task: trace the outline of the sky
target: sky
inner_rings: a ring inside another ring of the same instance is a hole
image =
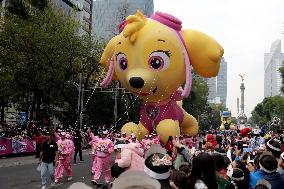
[[[283,44],[284,20],[284,0],[154,0],[154,10],[171,14],[180,19],[183,23],[183,29],[195,29],[203,32],[209,35],[219,42],[225,50],[224,57],[228,64],[227,66],[228,84],[227,106],[232,112],[233,116],[237,116],[237,98],[240,97],[240,86],[241,80],[238,74],[245,74],[245,113],[249,116],[254,107],[264,99],[264,53],[270,51],[270,47],[273,42],[278,39],[282,39]]]

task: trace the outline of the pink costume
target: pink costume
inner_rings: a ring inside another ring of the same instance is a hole
[[[124,168],[128,168],[128,170],[139,170],[143,171],[144,169],[144,157],[143,159],[144,152],[140,144],[136,143],[129,143],[122,148],[121,155],[121,159],[117,159],[116,162],[117,164],[118,162],[118,166]]]
[[[161,120],[167,119],[178,120],[180,124],[182,123],[184,115],[183,114],[182,108],[178,105],[176,101],[182,100],[183,97],[181,95],[181,89],[178,89],[171,97],[168,102],[154,103],[143,103],[140,108],[140,121],[149,132],[150,132],[154,131],[156,126],[158,125]]]
[[[55,181],[58,182],[63,176],[64,169],[66,170],[67,174],[68,177],[72,177],[72,171],[71,164],[72,154],[74,150],[75,149],[74,144],[71,140],[67,139],[61,140],[63,139],[61,139],[57,141],[59,156],[58,164],[57,165],[55,169]]]
[[[160,144],[160,138],[161,137],[157,136],[153,139],[153,143],[156,144]]]
[[[60,137],[58,133],[56,132],[54,132],[55,140],[56,144],[60,139]]]
[[[91,171],[94,175],[95,171],[96,163],[96,157],[95,159],[96,155],[96,143],[98,142],[99,138],[100,137],[96,136],[92,133],[90,133],[91,142],[90,140],[89,144],[92,146],[92,167]]]
[[[96,164],[95,165],[95,173],[93,179],[97,184],[98,182],[102,172],[103,167],[104,165],[105,177],[105,182],[110,182],[111,177],[110,174],[110,167],[111,155],[114,150],[114,145],[112,141],[107,138],[99,138],[97,144],[96,142],[94,146],[95,152],[95,156],[96,154],[95,160]]]
[[[142,139],[141,144],[144,151],[148,150],[150,147],[148,148],[149,139]]]

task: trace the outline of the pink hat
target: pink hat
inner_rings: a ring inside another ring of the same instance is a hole
[[[185,42],[180,32],[182,28],[182,22],[177,18],[169,14],[156,11],[150,18],[161,23],[173,29],[176,33],[181,44],[182,44],[184,57],[185,58],[186,72],[186,82],[184,88],[182,92],[182,96],[184,97],[188,97],[190,92],[192,81],[191,69],[189,56],[188,52],[186,48]]]
[[[191,89],[192,79],[190,61],[189,57],[184,40],[180,32],[182,28],[182,22],[177,18],[169,14],[160,12],[156,12],[149,18],[167,26],[175,31],[181,44],[183,48],[183,52],[185,60],[186,72],[186,82],[182,91],[181,97],[188,97]],[[106,78],[104,79],[100,85],[104,88],[108,86],[111,82],[114,74],[114,60],[115,59],[111,58]],[[127,24],[127,20],[124,20],[119,26],[119,31],[122,32],[122,31]]]

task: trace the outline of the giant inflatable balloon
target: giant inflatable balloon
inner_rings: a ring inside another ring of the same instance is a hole
[[[231,112],[229,111],[223,111],[221,114],[221,123],[220,130],[234,130],[235,128],[234,124],[232,123],[232,119]]]
[[[162,142],[166,143],[169,137],[182,134],[187,135],[195,135],[198,131],[198,124],[195,118],[186,112],[182,107],[182,99],[188,97],[191,87],[192,80],[191,69],[203,77],[215,77],[218,73],[220,64],[220,60],[223,54],[223,48],[213,39],[205,34],[198,31],[188,29],[182,30],[182,22],[173,16],[165,13],[157,12],[147,19],[139,10],[135,15],[129,15],[124,22],[120,24],[120,34],[112,38],[108,43],[102,55],[100,63],[104,65],[108,70],[106,77],[101,84],[102,87],[106,87],[110,84],[112,80],[119,80],[124,88],[141,98],[143,102],[140,109],[140,121],[138,125],[132,122],[127,123],[122,127],[122,131],[128,134],[135,133],[140,140],[144,135],[154,132],[158,134]]]

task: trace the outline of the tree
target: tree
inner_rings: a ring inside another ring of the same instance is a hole
[[[29,113],[31,119],[39,119],[42,114],[50,115],[54,114],[63,113],[76,115],[77,98],[76,89],[71,83],[78,80],[81,63],[83,66],[83,74],[86,86],[95,82],[96,74],[92,75],[98,67],[99,58],[102,52],[103,44],[90,38],[90,36],[82,36],[78,35],[79,24],[71,17],[67,16],[62,13],[45,6],[44,0],[40,4],[35,3],[41,1],[31,1],[33,6],[26,6],[26,1],[18,1],[23,3],[12,5],[5,14],[4,22],[0,27],[0,70],[5,70],[0,73],[0,81],[5,80],[7,88],[12,91],[12,101],[18,105],[18,109],[23,110]],[[8,99],[6,94],[4,100]]]
[[[208,93],[208,88],[207,84],[205,80],[199,76],[197,74],[193,73],[192,82],[192,86],[191,91],[189,97],[183,100],[183,107],[185,110],[196,118],[202,114],[206,112],[207,101]]]
[[[210,126],[214,125],[214,120],[212,124],[212,114],[213,110],[211,106],[208,103],[208,89],[207,82],[202,78],[195,73],[193,71],[192,88],[189,97],[183,100],[183,107],[186,111],[192,115],[199,121],[199,125],[201,129],[208,129],[211,127]],[[220,121],[220,117],[219,115],[219,119]]]
[[[274,116],[275,116],[279,117],[282,121],[282,125],[283,124],[284,114],[284,97],[280,96],[275,96],[273,97],[268,97],[264,99],[261,103],[257,104],[257,105],[252,112],[252,121],[256,124],[260,126],[266,125],[267,123],[267,122],[271,121]]]
[[[221,125],[221,113],[224,111],[228,111],[228,110],[224,105],[220,104],[211,104],[207,109],[206,115],[205,113],[207,119],[205,120],[208,121],[204,123],[206,123],[206,128],[208,129],[209,126],[211,126],[215,129],[219,128]]]
[[[281,76],[282,80],[282,84],[281,91],[284,95],[284,65],[279,69]],[[284,62],[282,63],[284,64]]]

